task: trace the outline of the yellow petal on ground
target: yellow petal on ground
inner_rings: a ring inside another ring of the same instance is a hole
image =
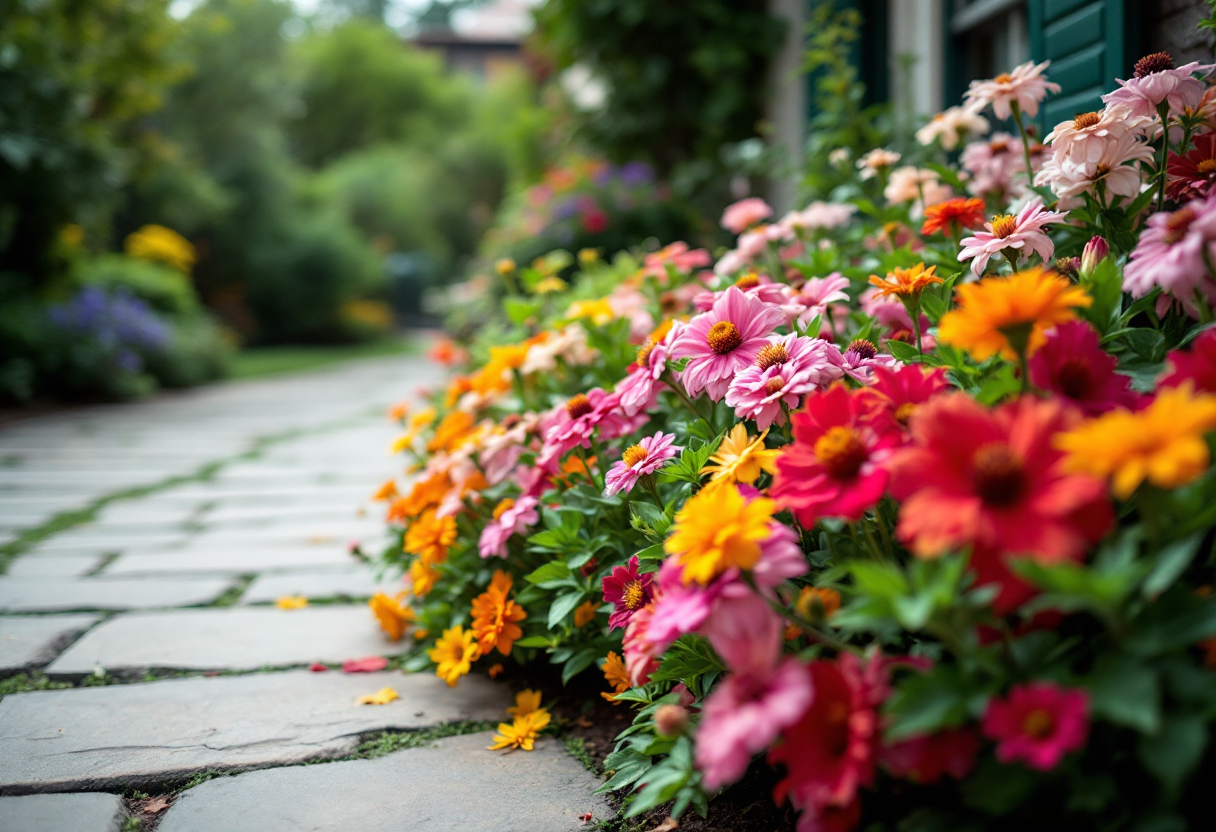
[[[284,596],[276,599],[276,607],[285,610],[294,610],[303,608],[308,605],[308,599],[303,596]]]
[[[357,701],[357,705],[383,705],[400,698],[399,694],[393,689],[389,687],[385,687],[375,693],[362,696]]]

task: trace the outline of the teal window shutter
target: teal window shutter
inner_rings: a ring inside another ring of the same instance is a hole
[[[1037,62],[1051,60],[1047,73],[1051,80],[1061,85],[1061,92],[1048,98],[1040,110],[1039,123],[1046,130],[1081,113],[1101,109],[1100,95],[1115,88],[1115,78],[1127,78],[1131,71],[1128,16],[1130,0],[1028,0],[1028,17],[1032,57]]]

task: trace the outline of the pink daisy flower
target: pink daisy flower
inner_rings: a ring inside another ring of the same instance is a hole
[[[1209,305],[1216,303],[1216,288],[1205,259],[1216,256],[1216,196],[1201,200],[1194,200],[1175,212],[1159,212],[1151,216],[1125,268],[1123,288],[1134,297],[1142,297],[1158,286],[1180,303],[1191,317],[1200,318],[1195,299],[1196,292],[1206,298]]]
[[[758,430],[766,430],[774,423],[784,425],[786,420],[783,408],[795,409],[803,395],[822,389],[843,376],[843,360],[837,347],[827,341],[790,334],[770,338],[768,344],[759,351],[754,363],[741,371],[731,382],[725,397],[726,404],[734,408],[739,419],[755,419]]]
[[[809,279],[790,295],[783,308],[790,320],[805,325],[817,316],[826,318],[830,304],[849,303],[849,296],[844,290],[849,287],[850,281],[838,272],[834,272],[825,277]]]
[[[651,573],[639,574],[640,559],[635,555],[625,565],[614,567],[610,574],[602,579],[603,601],[614,604],[614,610],[609,619],[609,629],[627,626],[635,612],[649,604],[654,597],[652,586],[655,576]]]
[[[773,210],[762,198],[752,197],[738,201],[726,207],[721,219],[721,226],[737,236],[749,227],[764,220],[773,215]]]
[[[766,275],[750,272],[736,279],[733,285],[750,296],[755,297],[770,305],[780,305],[787,302],[789,287],[783,284],[774,283],[771,278]],[[693,306],[699,311],[709,311],[722,293],[705,290],[697,293],[693,299]]]
[[[1058,84],[1048,81],[1042,72],[1051,64],[1047,61],[1037,64],[1031,61],[1017,67],[1010,73],[1002,74],[991,80],[972,81],[965,95],[967,111],[978,114],[991,104],[995,116],[1001,120],[1008,120],[1012,114],[1012,104],[1016,102],[1022,113],[1031,118],[1037,116],[1040,102],[1044,100],[1049,92],[1059,93],[1061,88]]]
[[[1018,196],[1025,185],[1025,164],[1019,140],[1007,132],[993,133],[989,140],[970,143],[964,147],[960,157],[960,165],[971,175],[968,185],[969,191],[978,196],[986,198],[995,194],[1003,199]]]
[[[1131,378],[1116,372],[1117,360],[1100,348],[1100,336],[1088,323],[1073,321],[1058,326],[1049,333],[1045,344],[1032,355],[1029,361],[1030,381],[1040,389],[1054,393],[1072,402],[1087,416],[1096,416],[1116,408],[1136,409],[1142,397],[1130,388]]]
[[[1030,767],[1040,771],[1048,771],[1054,768],[1066,754],[1084,748],[1089,730],[1089,696],[1084,690],[1064,688],[1047,681],[1013,687],[1005,699],[994,698],[990,700],[982,721],[982,732],[996,743],[996,757],[1002,764],[1020,760]]]
[[[1179,386],[1188,381],[1192,382],[1196,392],[1216,393],[1216,330],[1209,329],[1205,331],[1194,340],[1189,351],[1175,350],[1167,356],[1169,371],[1159,382],[1160,386],[1173,387]]]
[[[900,362],[892,356],[878,353],[877,347],[870,341],[863,339],[858,339],[851,342],[848,347],[841,355],[841,361],[840,365],[843,373],[863,384],[868,384],[875,369],[880,368],[894,369],[901,366]]]
[[[684,448],[673,444],[676,436],[660,432],[644,438],[624,450],[622,459],[616,462],[607,473],[605,495],[612,496],[622,491],[630,492],[640,477],[652,475]]]
[[[1171,112],[1180,113],[1185,109],[1194,109],[1202,100],[1206,87],[1203,80],[1194,76],[1199,73],[1205,76],[1212,71],[1215,65],[1192,62],[1176,68],[1170,54],[1159,52],[1141,58],[1134,67],[1133,78],[1126,80],[1116,79],[1120,88],[1101,97],[1109,105],[1125,105],[1132,116],[1158,118],[1157,106],[1166,102]]]
[[[1048,185],[1064,204],[1079,205],[1083,202],[1078,197],[1084,193],[1096,193],[1098,183],[1102,183],[1107,198],[1116,196],[1130,199],[1138,195],[1142,186],[1141,163],[1153,161],[1153,149],[1134,132],[1126,132],[1109,139],[1102,145],[1097,161],[1081,160],[1056,154],[1047,160],[1035,178],[1035,185]]]
[[[665,370],[670,346],[682,324],[677,321],[664,338],[657,343],[648,340],[638,348],[634,370],[616,386],[615,391],[620,398],[620,404],[626,416],[634,416],[641,412],[648,411],[656,401],[661,377]]]
[[[539,500],[530,496],[522,496],[516,501],[504,500],[495,511],[494,520],[484,528],[479,539],[479,553],[482,558],[507,556],[507,542],[514,534],[521,534],[540,520],[536,508]]]
[[[767,343],[766,336],[785,321],[782,311],[732,286],[716,301],[711,311],[694,317],[673,342],[670,355],[672,359],[686,358],[690,359],[682,374],[682,380],[689,394],[696,396],[703,390],[715,401],[721,400],[735,374],[753,362],[758,352]]]
[[[598,429],[606,440],[629,433],[645,420],[645,416],[630,418],[620,409],[620,393],[609,393],[599,388],[594,388],[587,393],[574,396],[565,405],[554,413],[555,423],[545,431],[544,443],[537,461],[543,467],[548,467],[576,447],[590,448],[590,436]]]
[[[1068,212],[1052,212],[1044,210],[1041,197],[1028,202],[1017,216],[1002,215],[985,224],[985,230],[962,240],[963,249],[958,256],[959,263],[972,258],[971,270],[977,277],[982,275],[990,258],[1008,249],[1014,249],[1020,255],[1038,254],[1045,263],[1054,256],[1054,244],[1043,230],[1044,226],[1064,220]]]

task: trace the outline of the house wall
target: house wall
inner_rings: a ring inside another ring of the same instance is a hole
[[[1145,54],[1160,51],[1168,51],[1178,65],[1194,61],[1209,63],[1213,61],[1216,38],[1211,30],[1198,30],[1198,21],[1208,15],[1209,8],[1205,0],[1144,0],[1141,4],[1141,31],[1147,33],[1147,42],[1141,52]]]

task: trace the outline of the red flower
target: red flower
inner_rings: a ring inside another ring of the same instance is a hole
[[[926,236],[945,231],[948,235],[956,230],[981,228],[985,222],[985,204],[982,199],[958,197],[926,207],[921,233]]]
[[[902,440],[906,440],[910,416],[917,408],[949,387],[944,370],[940,368],[931,369],[913,365],[902,365],[895,369],[875,367],[873,373],[873,383],[857,393],[858,398],[868,406],[872,422],[879,430],[896,432]]]
[[[654,578],[653,574],[639,574],[639,558],[635,555],[624,565],[613,568],[612,572],[602,580],[603,596],[604,601],[613,604],[615,608],[609,619],[610,629],[627,626],[634,613],[652,600],[654,594],[651,585]]]
[[[585,212],[582,216],[582,221],[583,229],[589,233],[601,233],[607,228],[608,222],[608,218],[606,214],[596,208]]]
[[[1088,732],[1089,696],[1084,690],[1063,688],[1047,681],[1012,688],[1005,699],[992,698],[983,717],[982,729],[984,734],[997,742],[996,758],[1005,764],[1019,759],[1030,767],[1042,771],[1052,770],[1065,755],[1084,746]]]
[[[897,435],[882,432],[870,423],[866,403],[838,382],[826,391],[808,395],[804,410],[791,416],[794,443],[786,447],[778,460],[771,495],[784,506],[792,510],[803,527],[810,528],[820,517],[833,516],[855,521],[882,497],[888,480],[888,472],[882,464],[899,441]]]
[[[1196,392],[1216,393],[1216,330],[1207,330],[1196,338],[1188,352],[1177,350],[1170,353],[1167,358],[1172,370],[1159,381],[1160,386],[1175,387],[1180,386],[1187,381],[1192,381]]]
[[[1196,138],[1194,149],[1182,156],[1171,153],[1166,166],[1167,182],[1166,194],[1175,201],[1181,203],[1208,196],[1212,192],[1216,177],[1216,133],[1210,133]]]
[[[1056,400],[1043,401],[1027,397],[990,412],[966,394],[941,395],[918,410],[911,421],[912,443],[891,459],[892,493],[901,502],[898,535],[918,557],[931,557],[969,545],[988,550],[1031,555],[1046,560],[1079,559],[1089,543],[1096,543],[1112,522],[1112,511],[1102,481],[1085,475],[1065,475],[1061,470],[1062,453],[1053,447],[1053,437],[1073,424],[1078,416]]]
[[[884,767],[894,776],[922,784],[937,783],[945,773],[960,781],[970,773],[981,743],[972,728],[948,729],[932,735],[914,737],[897,742],[884,748],[881,755]]]
[[[1046,342],[1029,360],[1030,380],[1036,387],[1056,394],[1072,402],[1087,416],[1095,416],[1119,407],[1137,409],[1142,397],[1130,388],[1130,378],[1116,372],[1117,360],[1102,350],[1098,333],[1089,325],[1080,321],[1073,321],[1058,326],[1048,334]]]

